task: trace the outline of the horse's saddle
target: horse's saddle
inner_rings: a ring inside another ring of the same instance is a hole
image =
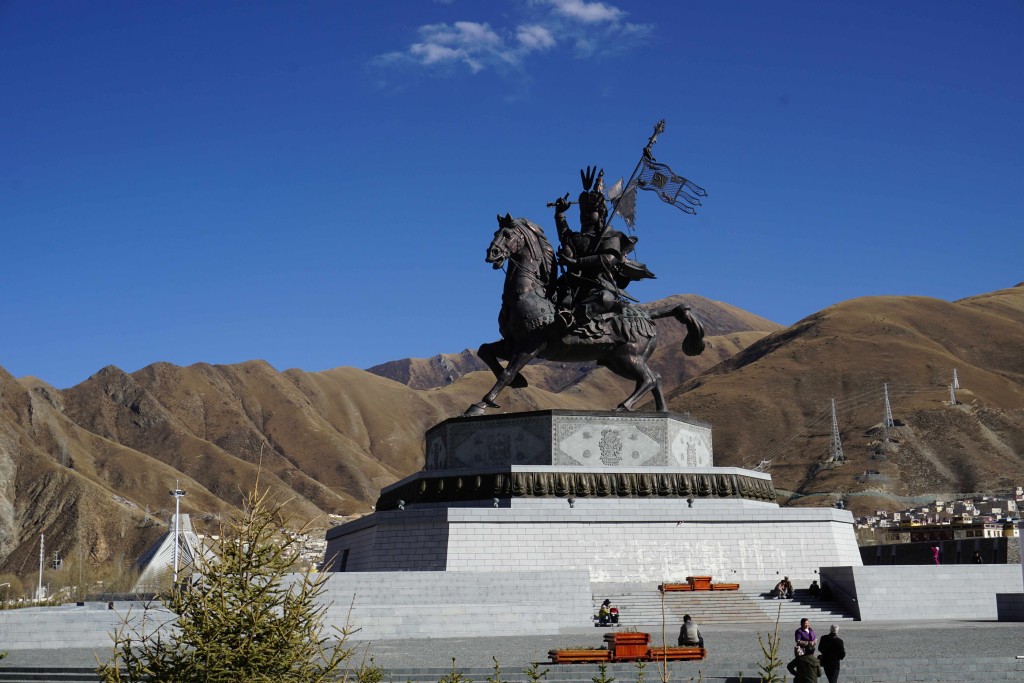
[[[598,314],[586,321],[570,328],[563,337],[563,342],[567,345],[585,345],[628,342],[633,342],[654,337],[656,333],[655,323],[644,309],[626,303],[621,312],[610,312]]]

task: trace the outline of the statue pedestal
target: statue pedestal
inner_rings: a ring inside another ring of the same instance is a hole
[[[555,410],[516,414],[450,419],[427,431],[425,469],[383,489],[373,514],[328,531],[327,559],[335,571],[457,571],[466,572],[587,570],[592,582],[662,582],[709,575],[728,582],[777,581],[777,576],[814,577],[819,566],[861,564],[850,512],[828,508],[779,508],[769,473],[712,465],[711,425],[670,413],[618,413]]]

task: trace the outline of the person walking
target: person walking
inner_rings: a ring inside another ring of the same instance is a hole
[[[794,677],[794,683],[816,683],[821,673],[821,664],[816,656],[814,656],[814,646],[810,645],[804,649],[804,653],[796,656],[792,661],[787,664],[787,669]]]
[[[821,664],[829,683],[837,683],[840,669],[840,661],[845,658],[846,654],[843,640],[838,635],[839,627],[833,624],[830,628],[830,633],[820,638],[819,649]]]
[[[940,566],[940,548],[937,546],[933,546],[932,549],[933,559],[936,566]]]
[[[817,637],[812,627],[808,618],[802,618],[800,624],[800,628],[796,630],[794,635],[796,644],[795,653],[798,656],[802,655],[809,649],[813,651],[817,644]]]

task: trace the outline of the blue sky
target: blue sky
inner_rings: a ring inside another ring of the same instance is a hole
[[[578,0],[347,2],[67,2],[0,1],[0,365],[16,376],[34,375],[63,388],[110,364],[132,371],[156,361],[230,363],[259,358],[277,367],[316,370],[461,350],[494,339],[502,276],[482,261],[498,213],[530,217],[554,235],[548,200],[579,189],[579,168],[599,163],[611,179],[630,174],[657,119],[668,121],[655,156],[706,188],[710,195],[697,216],[688,216],[644,193],[638,208],[638,255],[659,276],[629,289],[643,301],[683,292],[721,300],[786,325],[849,297],[885,294],[932,296],[952,300],[1021,282],[1024,157],[1024,5],[1020,2],[589,2]]]

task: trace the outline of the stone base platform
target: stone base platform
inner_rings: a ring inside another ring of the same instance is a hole
[[[355,572],[416,571],[583,570],[595,582],[659,582],[694,575],[710,575],[723,582],[779,580],[783,575],[809,583],[822,565],[861,565],[850,512],[828,508],[780,508],[773,503],[739,499],[697,499],[691,504],[679,498],[587,498],[530,498],[499,500],[499,506],[466,503],[460,506],[440,503],[379,512],[328,531],[326,557],[330,571]]]
[[[689,575],[713,575],[721,582],[814,579],[819,566],[861,564],[850,512],[828,508],[779,508],[769,473],[714,465],[710,424],[668,412],[638,413],[549,410],[446,420],[426,432],[425,469],[381,490],[374,514],[327,531],[326,567],[335,572],[441,571],[585,571],[594,582],[639,582],[672,580]]]

